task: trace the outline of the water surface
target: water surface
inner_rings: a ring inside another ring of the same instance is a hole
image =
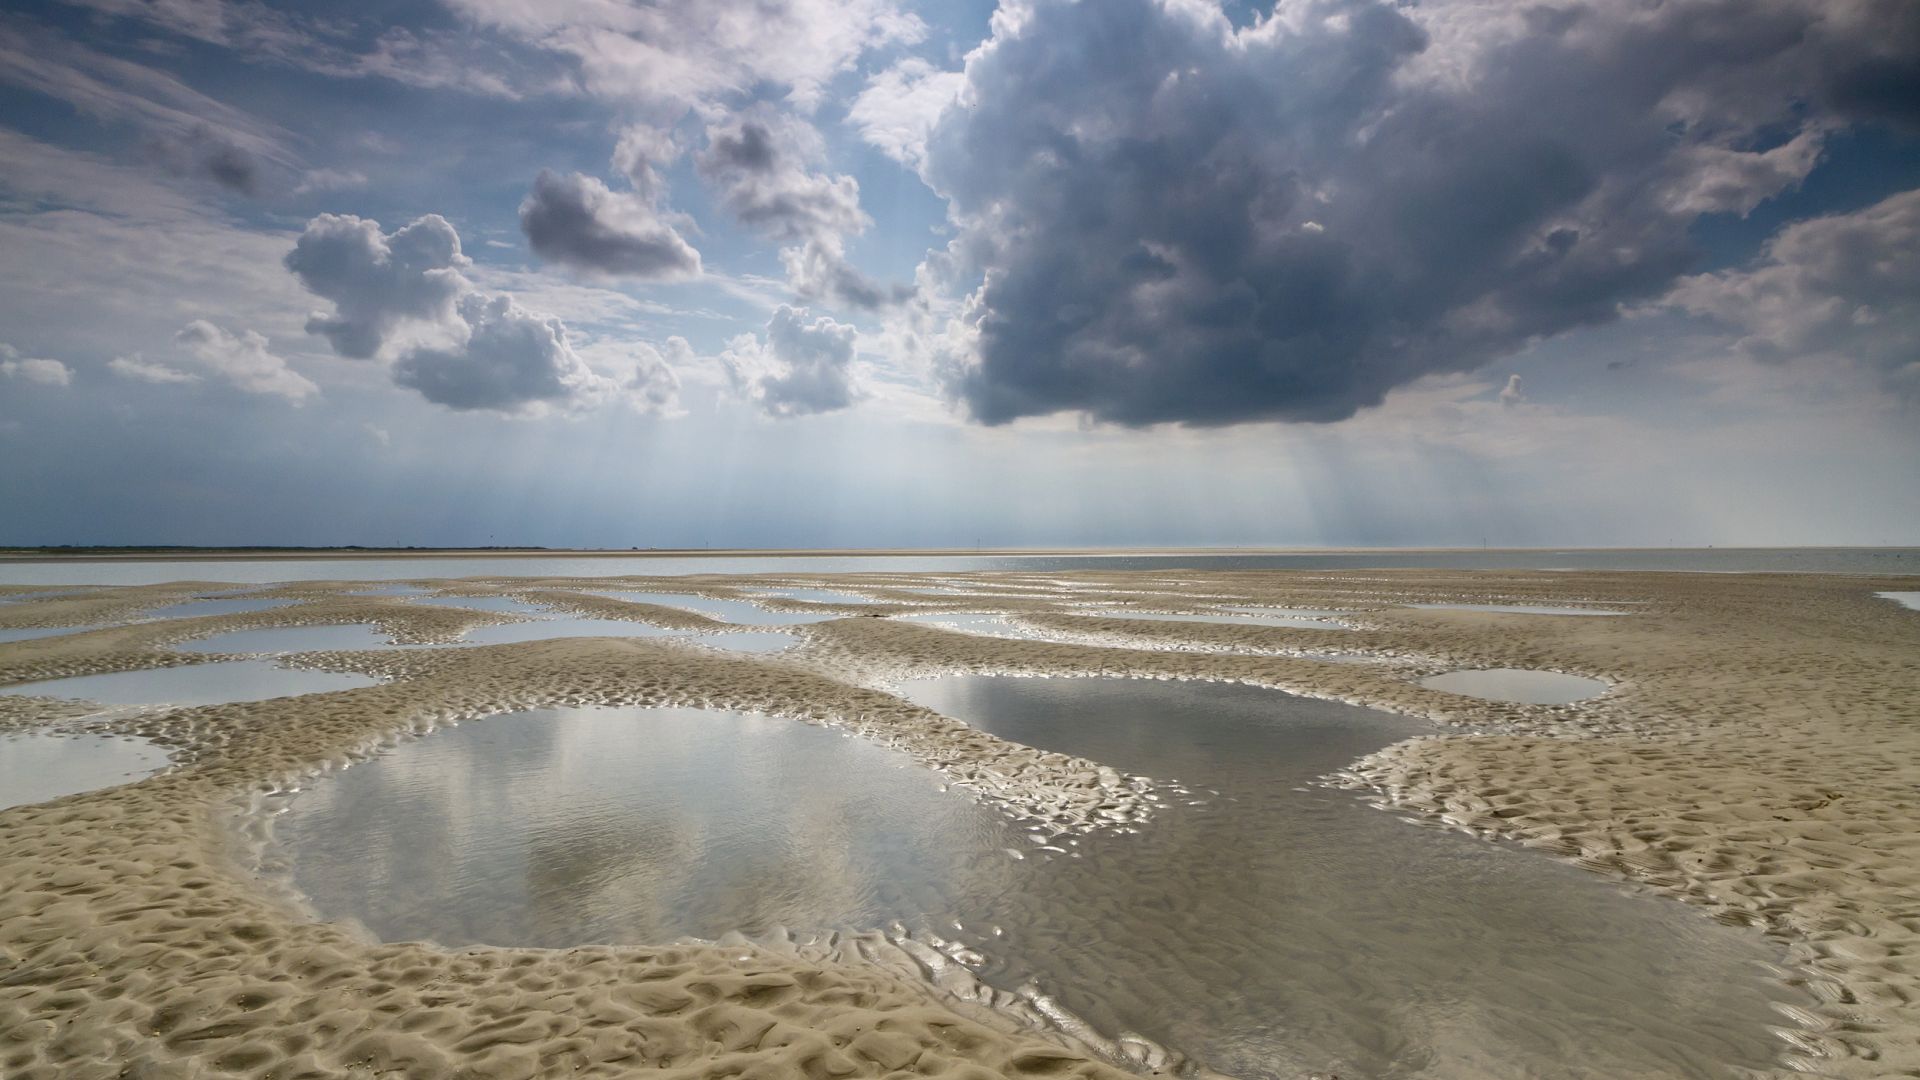
[[[1142,612],[1120,609],[1095,612],[1096,617],[1135,620],[1197,622],[1232,625],[1243,624],[1297,628],[1328,629],[1351,629],[1330,617],[1340,613],[1315,611],[1283,612],[1273,609],[1239,608],[1230,613],[1164,613]]]
[[[175,651],[203,653],[240,654],[280,654],[315,651],[384,649],[397,647],[386,635],[367,624],[280,627],[233,631],[169,645]]]
[[[1422,679],[1421,685],[1428,688],[1490,700],[1529,704],[1554,705],[1568,704],[1592,698],[1604,693],[1610,685],[1603,680],[1549,671],[1500,668],[1452,671]]]
[[[85,676],[1,686],[0,694],[61,697],[86,700],[108,705],[172,705],[187,706],[261,700],[292,695],[350,689],[374,684],[378,680],[362,675],[285,668],[265,660],[238,660]]]
[[[1315,777],[1425,727],[1387,714],[1224,683],[964,677],[909,684],[906,696],[1008,738],[1088,756],[1121,769],[1185,782],[1136,833],[1070,838],[1026,831],[882,747],[793,722],[687,710],[550,710],[490,719],[413,741],[312,786],[278,820],[279,851],[323,913],[359,917],[385,938],[553,947],[770,930],[886,927],[892,921],[957,940],[985,956],[978,974],[1004,989],[1032,983],[1105,1032],[1138,1031],[1236,1076],[1291,1079],[1315,1070],[1369,1078],[1720,1076],[1727,1065],[1766,1066],[1780,1047],[1766,1029],[1786,991],[1760,979],[1755,963],[1778,959],[1756,936],[1537,855],[1403,823],[1348,794],[1310,787]]]
[[[0,734],[0,809],[47,801],[67,795],[125,783],[165,768],[169,758],[165,751],[145,740],[127,737],[83,736],[59,736],[44,734]]]
[[[291,598],[236,599],[201,598],[151,609],[143,613],[145,617],[165,619],[221,615],[267,611],[299,602]]]
[[[1877,596],[1890,600],[1912,609],[1920,610],[1920,591],[1892,591],[1876,593]]]
[[[22,628],[0,629],[0,644],[16,641],[30,640],[78,633],[99,628],[99,625],[89,626],[41,628]]]

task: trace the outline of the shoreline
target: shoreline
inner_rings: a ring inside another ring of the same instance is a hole
[[[1920,1063],[1920,1024],[1904,1012],[1920,995],[1920,932],[1909,897],[1920,873],[1920,814],[1907,795],[1920,769],[1920,616],[1871,595],[1901,578],[1581,572],[1383,571],[1362,589],[1339,571],[1181,571],[1263,603],[1362,607],[1354,632],[1170,622],[1125,629],[1132,641],[1248,647],[1354,647],[1461,666],[1507,664],[1603,675],[1615,688],[1582,706],[1517,706],[1463,699],[1414,686],[1405,666],[1338,665],[1288,655],[1139,649],[970,636],[892,620],[851,618],[806,625],[795,657],[743,658],[644,642],[584,639],[465,649],[312,655],[308,665],[394,677],[382,685],[307,698],[177,710],[88,726],[46,699],[0,698],[0,730],[80,728],[152,735],[182,757],[179,769],[132,785],[0,812],[0,962],[24,955],[53,978],[0,987],[0,1046],[0,1064],[26,1075],[91,1075],[99,1053],[217,1062],[289,1026],[297,1002],[361,1024],[355,1038],[307,1035],[312,1061],[446,1062],[453,1030],[383,1031],[367,1001],[330,993],[327,983],[385,987],[389,1005],[418,995],[388,976],[418,966],[461,985],[448,1008],[464,1016],[528,998],[513,972],[529,966],[547,981],[584,980],[571,1009],[612,1001],[616,981],[679,968],[680,991],[737,969],[740,946],[498,951],[498,965],[408,944],[369,944],[287,914],[217,851],[221,802],[342,759],[357,747],[433,723],[535,704],[636,702],[747,706],[890,741],[1007,807],[1073,825],[1075,797],[1060,782],[1093,767],[943,726],[875,688],[911,675],[968,671],[1225,679],[1384,708],[1473,732],[1394,744],[1334,778],[1435,823],[1499,836],[1701,905],[1724,921],[1756,926],[1789,948],[1820,1001],[1788,1037],[1805,1068],[1838,1076],[1880,1075]],[[443,640],[500,616],[341,593],[353,583],[311,582],[260,590],[306,601],[271,611],[132,625],[0,646],[0,682],[208,660],[163,650],[167,641],[235,628],[371,619],[416,641]],[[816,994],[744,991],[711,1006],[776,1027],[796,1041],[747,1054],[771,1065],[811,1033],[899,1019],[898,1035],[929,1053],[953,1029],[981,1039],[971,1054],[1011,1074],[1123,1076],[1067,1046],[1007,1033],[914,999],[894,974],[822,965],[819,977],[868,1004],[831,1008]],[[143,1018],[186,1006],[231,1013],[200,992],[258,982],[279,986],[280,1013],[193,1040],[142,1032]],[[5,606],[0,625],[80,625],[195,590],[127,585]],[[1581,619],[1389,608],[1390,599],[1649,600],[1632,618]],[[591,1020],[594,1037],[551,1034],[498,1051],[500,1075],[517,1075],[508,1058],[544,1070],[625,1027]],[[87,996],[104,978],[121,992],[77,1006],[82,1035],[45,1032],[33,1003]],[[679,610],[584,596],[570,606],[585,615],[690,624]],[[139,926],[180,925],[162,951],[133,947],[111,912],[146,911]],[[1120,594],[1160,579],[1154,572],[1050,572]],[[128,956],[157,960],[207,972],[176,988],[144,982]],[[818,961],[751,949],[753,979],[786,978]],[[235,908],[258,941],[188,913],[216,896]],[[502,595],[607,586],[604,578],[502,581]],[[915,595],[950,610],[993,608],[1047,617],[1042,601],[1000,597],[971,606]],[[843,579],[869,593],[922,577],[897,573]],[[782,606],[855,616],[876,610],[787,600]],[[679,583],[725,595],[758,577]],[[616,1075],[637,1063],[608,1057],[578,1075]],[[872,1076],[885,1070],[885,1051],[848,1059]],[[690,1054],[712,1035],[669,1025]],[[1089,793],[1120,794],[1096,772]],[[991,587],[994,574],[951,574]]]

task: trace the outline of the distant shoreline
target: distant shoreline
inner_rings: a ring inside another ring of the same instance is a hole
[[[1575,552],[1834,551],[1920,551],[1920,546],[1890,545],[1684,546],[1614,546],[1576,547],[1551,545],[1530,547],[1282,547],[1226,546],[967,548],[690,548],[584,549],[521,547],[404,548],[344,547],[302,548],[262,546],[255,547],[135,546],[0,548],[0,563],[110,562],[220,560],[255,561],[329,559],[485,558],[654,558],[989,557],[1036,557],[1323,554],[1500,552],[1505,553]]]

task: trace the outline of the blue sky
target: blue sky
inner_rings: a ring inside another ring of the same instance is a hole
[[[1920,543],[1920,10],[1903,0],[1625,0],[1602,3],[1130,0],[931,4],[891,0],[448,0],[324,6],[197,0],[82,0],[13,6],[0,20],[0,505],[0,543],[545,544],[555,546]]]

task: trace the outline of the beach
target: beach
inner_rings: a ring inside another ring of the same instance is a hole
[[[1783,979],[1811,999],[1780,1018],[1781,1072],[1856,1077],[1920,1073],[1920,614],[1874,594],[1911,588],[1912,578],[1834,575],[1420,570],[1061,572],[414,580],[422,591],[515,599],[579,617],[647,625],[688,639],[586,637],[439,648],[515,615],[433,605],[430,597],[364,594],[368,582],[316,581],[264,586],[246,596],[293,601],[267,610],[139,622],[142,612],[229,588],[209,581],[113,587],[0,586],[0,629],[100,628],[0,644],[0,685],[219,661],[171,647],[230,630],[365,623],[414,648],[301,654],[292,663],[383,680],[325,694],[174,709],[98,710],[51,697],[0,696],[0,732],[113,733],[149,739],[173,753],[173,769],[135,783],[0,811],[0,1071],[10,1077],[624,1076],[643,1068],[688,1076],[1108,1076],[1185,1067],[1179,1049],[1077,1026],[1034,997],[986,985],[934,948],[882,934],[537,950],[381,942],[351,924],[319,922],[283,881],[262,873],[248,827],[262,804],[395,741],[498,712],[567,705],[702,706],[788,718],[889,745],[1009,817],[1067,836],[1152,826],[1161,778],[1002,740],[893,694],[907,679],[960,673],[1226,680],[1432,720],[1443,734],[1396,743],[1325,778],[1415,822],[1508,841],[1687,902],[1780,948]],[[827,619],[791,626],[797,646],[763,657],[703,647],[742,628],[684,608],[597,595],[608,589],[687,592]],[[1605,679],[1605,695],[1567,706],[1496,703],[1422,687],[1421,678],[1460,668],[1524,668]],[[1124,611],[1201,612],[1222,604],[1342,612],[1342,627],[1128,620]],[[886,615],[993,612],[1023,629],[1017,637],[964,633]],[[1415,603],[1587,606],[1631,614],[1598,618],[1406,607]],[[857,604],[768,596],[781,588],[857,592]]]

